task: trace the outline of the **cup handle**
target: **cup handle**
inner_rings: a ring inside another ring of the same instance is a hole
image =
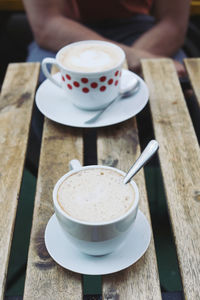
[[[120,87],[120,94],[122,97],[125,96],[130,93],[134,92],[138,89],[139,85],[139,81],[137,77],[132,73],[129,71],[125,69],[122,69],[122,73]]]
[[[78,170],[82,167],[79,161],[80,160],[74,159],[70,161],[69,164],[69,169],[72,170]]]
[[[54,78],[50,73],[47,67],[47,64],[57,65],[56,66],[57,67],[59,68],[58,64],[57,64],[56,59],[47,57],[48,58],[44,58],[42,61],[42,69],[45,75],[50,81],[56,85],[61,88],[61,83],[54,79]]]

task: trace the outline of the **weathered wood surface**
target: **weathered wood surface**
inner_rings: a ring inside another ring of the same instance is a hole
[[[1,159],[0,168],[0,270],[0,299],[3,299],[8,262],[15,218],[21,181],[29,131],[32,110],[34,97],[34,92],[36,87],[38,74],[39,74],[39,64],[35,63],[30,64],[10,64],[8,67],[1,93],[0,106],[0,155]]]
[[[75,129],[60,125],[47,119],[45,119],[39,169],[38,179],[37,183],[35,204],[33,221],[28,259],[28,263],[25,284],[24,299],[57,300],[66,299],[75,300],[82,298],[82,286],[81,275],[66,270],[54,262],[47,252],[44,242],[44,232],[48,221],[54,212],[53,207],[52,192],[54,186],[58,179],[68,171],[68,164],[71,159],[76,158],[82,162],[82,150],[83,146],[82,139],[82,133],[81,129]]]
[[[104,276],[103,277],[103,299],[108,300],[112,300],[119,299],[123,300],[130,299],[142,299],[154,300],[161,299],[160,285],[158,275],[156,258],[154,244],[152,235],[150,246],[144,256],[136,263],[132,266],[120,272]],[[112,166],[116,167],[124,171],[127,171],[139,155],[140,151],[136,121],[135,118],[121,124],[99,130],[97,143],[98,155],[98,163],[100,164]],[[149,210],[147,202],[147,198],[143,171],[141,170],[135,177],[135,181],[137,182],[139,189],[141,198],[139,207],[146,216],[150,222]]]
[[[150,104],[156,138],[160,144],[159,155],[164,182],[168,205],[172,227],[174,234],[180,268],[183,284],[185,299],[190,300],[195,300],[199,299],[200,291],[200,217],[200,156],[199,147],[188,112],[176,72],[172,61],[168,59],[161,59],[159,60],[143,60],[142,64],[144,76],[150,90]]]
[[[199,106],[200,108],[200,58],[188,58],[184,60],[187,71],[191,82],[192,87],[195,93],[196,97],[198,101]]]

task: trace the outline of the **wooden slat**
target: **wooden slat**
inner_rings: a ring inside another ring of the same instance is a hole
[[[2,89],[0,104],[0,156],[1,160],[0,165],[0,270],[0,299],[3,299],[4,288],[11,243],[18,199],[24,163],[31,116],[35,89],[39,72],[39,64],[35,63],[29,64],[22,64],[10,64],[8,68]]]
[[[153,239],[152,237],[150,245],[146,253],[137,263],[123,271],[105,276],[103,276],[103,299],[107,300],[112,299],[112,300],[117,299],[150,299],[154,300],[161,299],[160,285],[158,277],[157,264]],[[139,155],[140,150],[137,131],[137,127],[135,119],[131,119],[131,120],[117,126],[101,129],[99,132],[97,145],[98,147],[98,163],[100,164],[112,166],[116,167],[124,171],[127,171]],[[143,171],[142,170],[134,177],[139,187],[141,199],[139,208],[144,212],[150,222],[149,210],[147,200]]]
[[[82,131],[79,129],[74,129],[60,125],[49,120],[45,119],[42,145],[40,159],[40,163],[37,186],[33,221],[30,245],[29,252],[24,295],[24,299],[57,300],[68,299],[73,300],[82,298],[82,286],[80,274],[77,274],[66,270],[55,263],[49,255],[44,244],[44,232],[49,219],[52,215],[54,213],[52,195],[53,188],[58,179],[68,171],[68,164],[70,159],[77,158],[82,162],[83,143],[82,142]]]
[[[184,60],[187,71],[194,91],[200,107],[200,58],[188,58]]]
[[[197,141],[184,99],[177,75],[172,61],[169,59],[162,59],[158,60],[143,60],[142,64],[145,79],[150,89],[150,104],[154,127],[156,138],[160,144],[159,154],[164,182],[171,222],[174,234],[180,268],[183,284],[185,299],[190,300],[199,299],[200,291],[200,215],[200,153]]]

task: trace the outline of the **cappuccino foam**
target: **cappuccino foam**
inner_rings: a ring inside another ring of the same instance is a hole
[[[107,44],[95,43],[80,43],[72,45],[60,53],[58,59],[62,65],[68,69],[73,71],[84,72],[98,72],[114,68],[119,63],[122,58],[122,54],[118,49]]]
[[[77,172],[68,177],[63,181],[58,190],[57,199],[60,206],[66,214],[78,220],[95,223],[96,222],[104,222],[116,219],[123,215],[130,209],[134,202],[134,197],[135,195],[133,187],[130,183],[126,184],[123,183],[123,175],[109,169],[97,168],[95,169],[88,169]]]

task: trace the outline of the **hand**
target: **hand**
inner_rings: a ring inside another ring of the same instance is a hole
[[[127,48],[129,49],[125,49],[126,53],[127,61],[129,69],[138,74],[141,75],[141,59],[150,58],[160,58],[162,57],[139,49],[131,48]],[[183,64],[173,59],[175,67],[179,77],[185,77],[186,75],[186,71]]]
[[[125,49],[128,66],[129,69],[134,72],[140,75],[141,75],[141,59],[150,58],[156,58],[160,57],[160,56],[149,53],[149,52],[138,49],[132,48],[127,48],[129,49]]]

